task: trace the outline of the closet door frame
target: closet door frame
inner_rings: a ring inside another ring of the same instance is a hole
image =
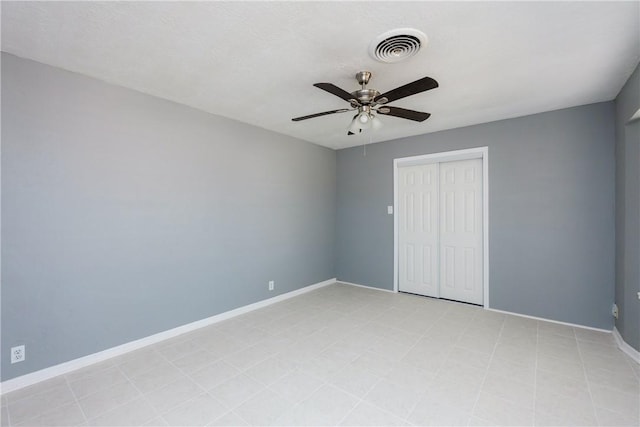
[[[394,158],[393,165],[394,241],[394,292],[398,292],[399,272],[399,220],[398,211],[399,207],[398,192],[399,177],[398,176],[398,168],[404,166],[411,166],[452,161],[482,158],[482,168],[483,182],[482,195],[483,223],[482,227],[483,235],[483,304],[484,308],[489,308],[489,231],[488,223],[489,213],[488,193],[489,189],[488,162],[488,147],[481,147],[423,155],[399,158]]]

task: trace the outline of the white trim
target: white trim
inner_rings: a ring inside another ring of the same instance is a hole
[[[640,352],[628,344],[624,340],[619,332],[615,326],[612,333],[618,347],[631,358],[637,363],[640,364]]]
[[[396,291],[392,290],[386,289],[370,286],[358,284],[350,282],[343,281],[338,279],[335,283],[342,284],[363,288],[379,291],[381,291],[393,293],[397,293]]]
[[[507,311],[490,308],[486,308],[486,310],[506,314],[517,316],[535,320],[548,322],[563,325],[584,329],[597,331],[611,333],[611,330],[604,329],[566,322],[559,321],[551,319],[534,316],[527,315],[514,312]]]
[[[314,284],[260,301],[228,311],[203,319],[130,342],[66,362],[5,381],[0,384],[0,393],[5,393],[17,390],[52,378],[105,360],[113,357],[122,355],[185,333],[189,332],[241,315],[308,292],[336,283],[336,278]]]
[[[489,185],[488,162],[488,146],[446,152],[400,158],[393,159],[393,192],[394,214],[394,265],[393,288],[394,292],[398,292],[398,263],[399,259],[398,250],[399,221],[398,216],[398,168],[402,166],[409,166],[434,163],[481,158],[483,171],[483,306],[488,309],[490,307],[489,302]]]

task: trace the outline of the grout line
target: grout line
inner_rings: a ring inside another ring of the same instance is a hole
[[[120,364],[116,364],[116,368],[122,373],[132,387],[133,386],[140,394],[142,399],[144,399],[147,404],[151,407],[155,415],[142,423],[143,424],[152,420],[159,414],[154,406],[150,404],[145,395],[133,382],[131,378],[121,369]],[[105,414],[132,402],[136,400],[135,398],[104,412],[94,418],[94,419]],[[164,357],[154,349],[152,350],[161,357]],[[153,367],[143,372],[143,373],[154,369]]]
[[[420,403],[419,399],[408,412],[407,416],[403,417],[395,414],[371,402],[364,400],[378,384],[387,378],[388,372],[387,374],[380,376],[380,378],[364,395],[361,400],[373,406],[382,411],[390,414],[397,418],[407,422],[408,424],[413,425],[413,423],[409,421],[408,417],[414,412],[416,407]],[[410,353],[427,334],[433,327],[436,322],[443,318],[445,314],[451,310],[451,306],[446,309],[448,310],[444,310],[433,322],[431,326],[418,335],[419,337],[413,345],[408,350],[403,357]],[[425,369],[412,365],[412,367],[426,371]],[[434,378],[442,368],[441,366],[434,375]],[[400,360],[392,362],[396,365]],[[376,320],[373,318],[370,323]],[[373,354],[378,354],[374,350]],[[419,394],[423,395],[424,391]]]
[[[467,422],[469,424],[474,415],[484,387],[486,380],[489,375],[489,368],[492,362],[501,337],[506,323],[506,317],[504,317],[495,343],[490,357],[488,363],[485,373],[484,377],[480,386],[476,400],[471,411],[471,415]]]
[[[88,422],[88,418],[83,408],[82,407],[76,394],[73,390],[68,379],[66,375],[63,375],[65,382],[71,393],[74,398],[75,403],[77,404],[83,416],[85,424],[86,423]]]
[[[600,421],[598,419],[597,413],[595,409],[596,407],[591,390],[591,386],[586,373],[586,368],[584,363],[584,359],[579,344],[577,345],[578,353],[581,362],[584,379],[587,385],[587,389],[591,403],[592,407],[593,414],[596,421],[597,425],[600,425]]]

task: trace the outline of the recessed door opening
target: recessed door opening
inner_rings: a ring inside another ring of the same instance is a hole
[[[394,160],[394,201],[396,215],[394,219],[394,290],[419,295],[484,306],[488,308],[488,266],[487,151],[487,147],[477,149],[463,150]]]

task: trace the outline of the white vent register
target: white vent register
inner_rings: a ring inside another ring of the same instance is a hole
[[[399,29],[391,30],[384,33],[375,38],[371,43],[369,47],[369,53],[372,58],[380,62],[387,63],[394,63],[402,61],[416,55],[421,48],[427,44],[427,36],[422,32],[418,30],[410,28],[401,28]]]

